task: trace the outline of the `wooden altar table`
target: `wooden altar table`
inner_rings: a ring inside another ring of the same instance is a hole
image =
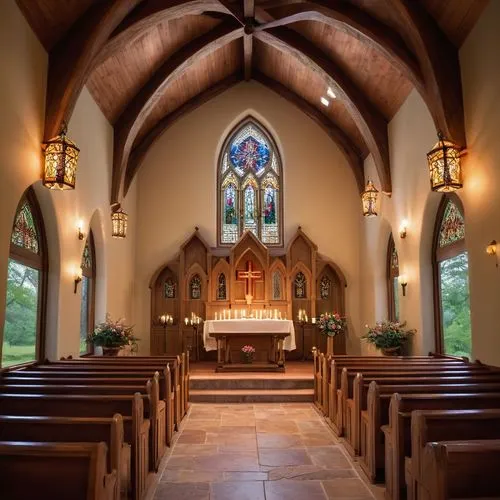
[[[209,320],[205,322],[203,336],[204,344],[206,351],[218,349],[218,365],[215,371],[285,371],[285,361],[284,350],[292,350],[296,349],[295,340],[295,334],[293,322],[288,320],[256,319],[242,319],[238,320]],[[242,345],[253,345],[257,348],[256,359],[252,364],[239,363],[234,358],[240,355],[235,352],[240,350]]]

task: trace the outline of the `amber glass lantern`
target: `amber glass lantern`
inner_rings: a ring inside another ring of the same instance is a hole
[[[127,229],[128,218],[128,214],[119,206],[115,209],[114,209],[111,216],[112,224],[112,237],[122,239],[126,237]]]
[[[451,192],[462,188],[461,164],[460,161],[461,152],[459,147],[453,143],[444,139],[441,133],[438,134],[439,139],[435,146],[427,155],[430,176],[431,190],[439,192]]]
[[[377,207],[378,191],[373,184],[371,180],[368,180],[367,184],[364,191],[362,195],[363,216],[368,217],[372,217],[377,216]]]
[[[73,142],[66,137],[67,127],[63,124],[60,135],[44,143],[44,152],[45,160],[43,181],[43,185],[50,189],[67,190],[75,188],[77,164],[80,150]]]

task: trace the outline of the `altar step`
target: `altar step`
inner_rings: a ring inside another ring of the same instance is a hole
[[[284,389],[264,390],[246,389],[224,390],[190,390],[190,402],[217,403],[270,403],[303,402],[313,402],[314,389]]]
[[[220,403],[297,402],[313,402],[313,377],[282,377],[275,375],[261,375],[240,373],[231,378],[228,374],[223,377],[219,376],[192,376],[190,380],[190,401],[195,402]]]

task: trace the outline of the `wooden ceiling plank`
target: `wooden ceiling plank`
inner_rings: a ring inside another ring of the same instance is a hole
[[[244,24],[243,13],[238,7],[231,4],[225,0],[193,0],[189,1],[181,0],[149,0],[143,3],[117,27],[112,36],[99,55],[99,57],[96,61],[96,65],[100,64],[125,46],[131,43],[145,32],[160,23],[183,17],[189,15],[198,15],[208,12],[217,12],[230,15],[236,19],[242,25]]]
[[[398,33],[353,5],[346,3],[338,3],[333,5],[323,0],[317,0],[309,2],[296,3],[285,6],[280,9],[280,16],[269,22],[270,15],[261,18],[262,10],[259,11],[258,21],[265,23],[260,26],[256,27],[256,31],[266,30],[275,27],[283,26],[300,21],[316,21],[344,31],[365,43],[369,46],[377,49],[410,80],[419,92],[424,92],[424,83],[418,63],[415,57],[407,48],[403,40]]]
[[[286,54],[293,56],[304,64],[309,70],[321,75],[325,82],[325,86],[331,86],[346,107],[361,133],[368,148],[373,156],[380,180],[382,190],[386,192],[392,192],[391,180],[387,125],[387,121],[376,107],[372,104],[352,81],[322,52],[316,46],[300,35],[286,28],[275,28],[263,31],[254,34],[258,39]]]
[[[119,202],[120,193],[125,169],[134,141],[147,118],[153,111],[154,107],[169,84],[177,78],[188,68],[197,61],[234,40],[243,36],[243,28],[232,19],[218,25],[214,29],[190,42],[174,54],[162,65],[129,103],[114,126],[114,146],[111,203]]]
[[[427,103],[434,120],[437,130],[442,132],[445,137],[459,145],[465,147],[466,141],[459,56],[457,48],[452,44],[433,18],[420,3],[409,0],[389,0],[390,5],[397,18],[400,30],[406,33],[412,44],[421,66],[427,93]]]
[[[107,0],[96,4],[87,10],[83,16],[76,22],[69,32],[50,52],[46,98],[45,124],[44,137],[46,141],[59,134],[63,122],[68,122],[74,109],[77,100],[89,74],[93,59],[102,48],[113,31],[126,16],[141,0],[125,0],[118,2]]]
[[[327,117],[316,108],[287,87],[277,81],[258,71],[254,71],[254,79],[275,92],[299,109],[323,129],[336,144],[342,152],[353,172],[360,193],[364,191],[365,186],[363,158],[360,152],[353,142],[342,129],[337,126]]]
[[[139,170],[147,152],[166,130],[181,118],[187,115],[215,97],[242,81],[242,76],[240,72],[236,72],[187,101],[181,106],[160,120],[148,133],[132,151],[129,158],[125,175],[124,192],[125,196],[135,176]]]

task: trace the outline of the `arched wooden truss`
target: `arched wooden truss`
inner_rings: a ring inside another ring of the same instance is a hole
[[[379,53],[409,81],[426,102],[436,126],[448,138],[462,146],[466,146],[458,49],[425,6],[434,0],[377,0],[371,10],[361,8],[348,0],[336,3],[319,0],[298,3],[282,0],[255,5],[253,0],[139,0],[103,1],[85,0],[89,6],[55,42],[49,46],[49,69],[46,107],[45,140],[58,134],[63,121],[69,121],[79,94],[93,71],[102,63],[161,23],[189,16],[208,16],[220,22],[214,27],[196,37],[165,58],[149,79],[128,102],[114,121],[114,159],[111,202],[119,202],[139,169],[145,154],[162,132],[178,119],[242,80],[255,79],[297,106],[324,129],[345,155],[361,190],[364,184],[363,162],[366,152],[372,153],[377,168],[382,190],[390,192],[391,188],[387,125],[388,119],[377,105],[372,102],[342,65],[295,28],[295,23],[320,23],[345,33]],[[297,61],[311,73],[321,77],[327,85],[335,90],[357,130],[355,137],[323,112],[320,107],[307,100],[289,85],[260,70],[255,54],[256,42]],[[234,42],[242,39],[242,70],[224,78],[152,124],[148,122],[156,104],[168,92],[172,84],[201,59]],[[30,0],[19,0],[19,4],[33,26],[37,22],[30,17]],[[387,13],[390,9],[390,16],[372,15],[378,9]],[[475,7],[476,19],[482,10]]]

